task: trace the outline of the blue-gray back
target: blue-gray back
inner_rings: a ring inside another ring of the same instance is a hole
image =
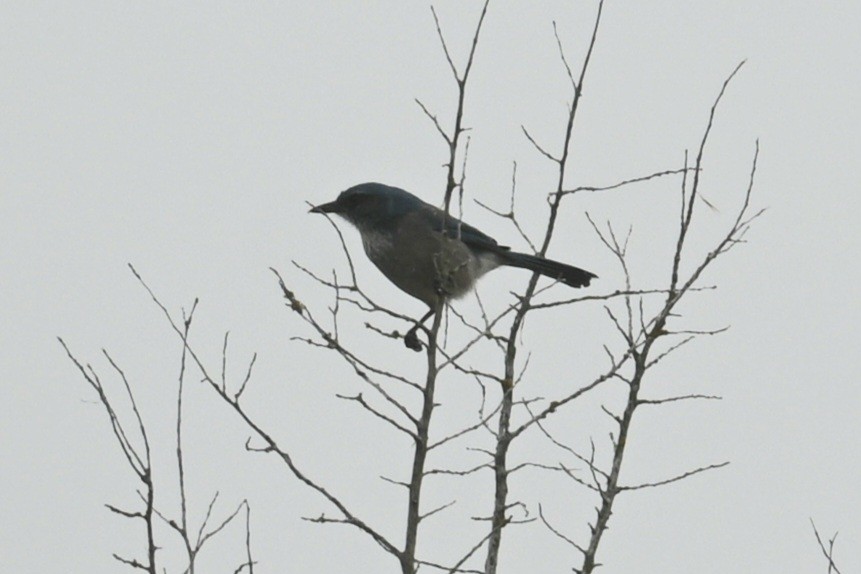
[[[394,223],[409,214],[416,213],[434,229],[441,232],[445,230],[446,235],[453,238],[459,237],[465,244],[474,249],[496,252],[509,250],[509,248],[498,244],[494,239],[472,226],[451,215],[446,216],[442,210],[425,202],[416,196],[400,188],[372,182],[358,185],[351,188],[344,192],[345,196],[354,194],[380,198],[386,200],[380,202],[380,207],[385,211],[379,215],[388,222]],[[383,221],[377,221],[376,224],[383,224]]]

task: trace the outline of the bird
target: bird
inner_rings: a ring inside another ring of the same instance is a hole
[[[473,288],[479,277],[500,266],[522,268],[548,277],[574,288],[587,287],[596,275],[586,270],[540,256],[516,252],[470,225],[400,188],[373,182],[353,186],[340,193],[334,201],[312,207],[310,213],[339,215],[359,231],[365,253],[373,264],[399,289],[428,305],[430,309],[404,337],[404,343],[410,349],[421,351],[421,345],[417,337],[417,329],[434,314],[441,297],[444,302],[462,296]]]

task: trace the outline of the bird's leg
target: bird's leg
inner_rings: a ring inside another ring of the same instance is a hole
[[[424,322],[434,315],[436,306],[432,306],[428,312],[405,334],[404,339],[405,346],[417,352],[421,351],[422,347],[417,335],[418,330],[423,326]],[[434,255],[434,262],[437,272],[437,276],[434,282],[434,290],[437,296],[437,305],[443,303],[450,293],[444,287],[446,282],[450,283],[452,278],[452,272],[448,272],[444,278],[441,275],[439,257],[441,254]],[[465,261],[462,265],[466,265]]]
[[[417,335],[418,329],[422,326],[424,322],[434,314],[434,309],[432,308],[404,335],[404,342],[405,346],[417,352],[421,352],[422,346]]]

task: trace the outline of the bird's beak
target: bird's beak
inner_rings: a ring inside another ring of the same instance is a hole
[[[336,200],[328,203],[319,205],[311,208],[309,212],[312,213],[339,213],[343,210]]]

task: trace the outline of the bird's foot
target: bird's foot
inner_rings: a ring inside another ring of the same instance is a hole
[[[417,333],[417,328],[412,328],[404,337],[404,343],[406,347],[414,351],[419,352],[422,350],[422,345],[418,338]]]

